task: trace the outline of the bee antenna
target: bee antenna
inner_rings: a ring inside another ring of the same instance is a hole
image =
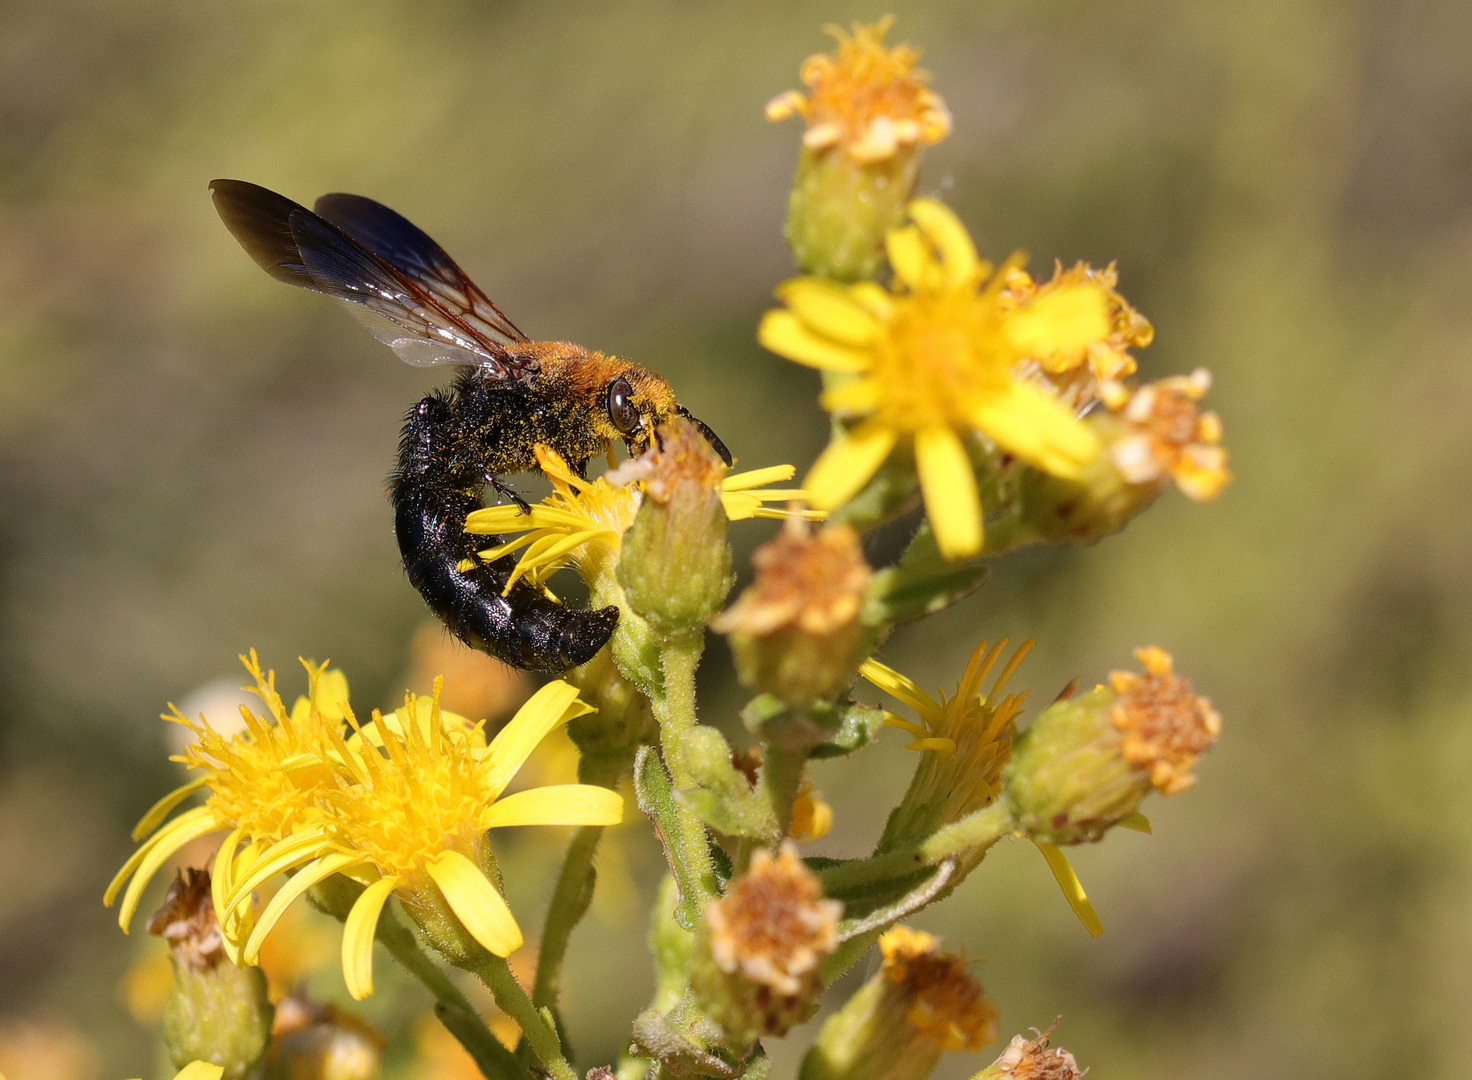
[[[689,421],[699,430],[710,445],[717,453],[729,469],[733,464],[733,457],[724,443],[709,426],[689,412],[684,406],[677,405],[675,412]]]

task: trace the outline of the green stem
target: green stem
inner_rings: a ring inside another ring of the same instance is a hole
[[[561,973],[571,934],[590,906],[595,884],[594,858],[604,828],[600,826],[581,826],[573,835],[546,916],[538,956],[538,964],[532,999],[537,1008],[546,1007],[556,1011],[559,994]],[[620,779],[633,759],[630,753],[596,757],[585,757],[580,764],[580,782],[616,790]]]
[[[573,835],[547,913],[542,934],[532,1001],[538,1007],[556,1008],[559,994],[561,972],[572,932],[590,906],[594,888],[594,858],[603,830],[602,826],[581,826]]]
[[[652,703],[660,728],[665,760],[676,788],[696,787],[697,781],[686,763],[683,744],[685,737],[696,725],[695,673],[703,651],[704,630],[665,639],[661,646],[664,686]]]
[[[760,779],[760,795],[769,805],[777,824],[777,840],[785,837],[791,824],[795,799],[800,786],[809,752],[806,748],[799,750],[786,749],[770,742],[766,747]]]
[[[380,918],[376,933],[377,939],[403,967],[429,990],[437,1000],[435,1014],[472,1057],[483,1074],[492,1080],[533,1080],[528,1071],[489,1029],[469,1001],[439,966],[423,953],[411,931],[399,920],[392,908],[386,908]]]
[[[818,871],[818,876],[822,883],[826,894],[830,895],[865,885],[911,874],[923,868],[926,864],[919,851],[912,848],[845,863]]]
[[[478,956],[466,958],[466,965],[491,991],[498,1007],[518,1024],[544,1070],[555,1080],[579,1080],[565,1057],[549,1010],[538,1010],[511,972],[505,960],[483,950]]]
[[[659,726],[664,761],[675,789],[688,789],[700,786],[687,761],[685,739],[696,727],[695,675],[704,647],[704,629],[662,640],[660,648],[663,671],[663,687],[650,701]],[[699,889],[698,902],[702,904],[716,894],[715,875],[703,822],[677,799],[671,799],[676,835],[668,837],[668,842],[678,845],[687,876]]]

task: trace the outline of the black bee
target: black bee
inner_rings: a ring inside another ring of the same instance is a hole
[[[335,192],[317,200],[314,212],[261,186],[234,180],[214,180],[211,185],[215,206],[229,230],[258,264],[276,279],[340,299],[406,362],[418,366],[446,364],[460,367],[453,386],[422,399],[407,414],[390,492],[404,567],[411,582],[450,631],[467,644],[517,667],[555,673],[588,661],[606,643],[618,623],[617,607],[584,610],[568,607],[521,580],[503,595],[516,557],[484,562],[475,554],[480,545],[495,546],[499,538],[466,536],[462,528],[487,482],[526,509],[526,503],[500,479],[506,475],[537,469],[534,446],[549,445],[581,473],[592,455],[621,440],[631,455],[648,448],[658,425],[676,413],[694,422],[729,466],[730,454],[716,435],[677,403],[667,380],[639,366],[568,342],[530,341],[432,239],[399,214],[368,198]]]

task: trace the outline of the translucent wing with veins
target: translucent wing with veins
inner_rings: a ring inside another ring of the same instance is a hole
[[[406,362],[418,366],[445,364],[483,367],[500,379],[515,377],[525,362],[505,346],[527,339],[430,238],[388,208],[356,196],[330,195],[318,203],[335,221],[258,185],[232,180],[215,180],[211,185],[214,201],[226,226],[259,265],[278,280],[323,293],[348,303],[355,316]]]

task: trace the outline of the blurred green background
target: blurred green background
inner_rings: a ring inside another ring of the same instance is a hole
[[[249,178],[307,202],[329,189],[362,192],[395,206],[439,239],[529,333],[629,355],[663,372],[748,466],[810,462],[826,434],[813,375],[757,347],[754,323],[791,265],[779,234],[799,129],[765,123],[760,108],[824,42],[820,25],[897,14],[895,38],[916,41],[956,119],[953,137],[928,154],[921,188],[954,204],[987,254],[1120,262],[1121,289],[1158,327],[1144,375],[1211,367],[1237,480],[1216,504],[1200,508],[1172,492],[1122,534],[1090,548],[1025,551],[1002,560],[980,595],[892,640],[883,657],[926,685],[950,688],[980,637],[1039,638],[1021,677],[1044,702],[1073,674],[1096,681],[1144,642],[1162,643],[1225,715],[1226,732],[1191,794],[1147,805],[1156,835],[1119,834],[1073,857],[1107,928],[1095,941],[1077,925],[1033,850],[1004,844],[951,902],[918,921],[987,961],[975,970],[1002,1009],[1002,1038],[1064,1014],[1057,1040],[1105,1079],[1460,1077],[1472,1070],[1472,688],[1466,660],[1472,636],[1472,6],[1458,0],[1021,3],[653,3],[53,1],[0,6],[0,995],[0,1033],[72,1030],[75,1054],[38,1078],[149,1075],[154,1041],[119,1005],[117,985],[138,953],[99,902],[139,813],[176,781],[156,713],[206,683],[239,676],[234,655],[252,645],[299,690],[298,653],[343,665],[360,706],[395,699],[424,608],[401,575],[383,491],[404,409],[442,376],[402,365],[329,302],[269,281],[222,229],[206,194],[212,176]],[[582,1068],[610,1060],[647,988],[641,923],[627,914],[591,919],[575,938],[570,1016]],[[873,839],[914,762],[893,732],[876,749],[815,770],[839,823],[815,852],[857,854]],[[532,917],[561,837],[528,837],[512,906]],[[728,725],[742,701],[719,641],[702,671],[705,718]],[[647,898],[658,854],[630,829],[625,860]],[[425,1004],[408,989],[374,1017],[403,1044],[403,1016]],[[967,1077],[997,1052],[948,1057],[941,1077]],[[738,525],[738,561],[772,529]],[[342,992],[329,962],[321,993]]]

